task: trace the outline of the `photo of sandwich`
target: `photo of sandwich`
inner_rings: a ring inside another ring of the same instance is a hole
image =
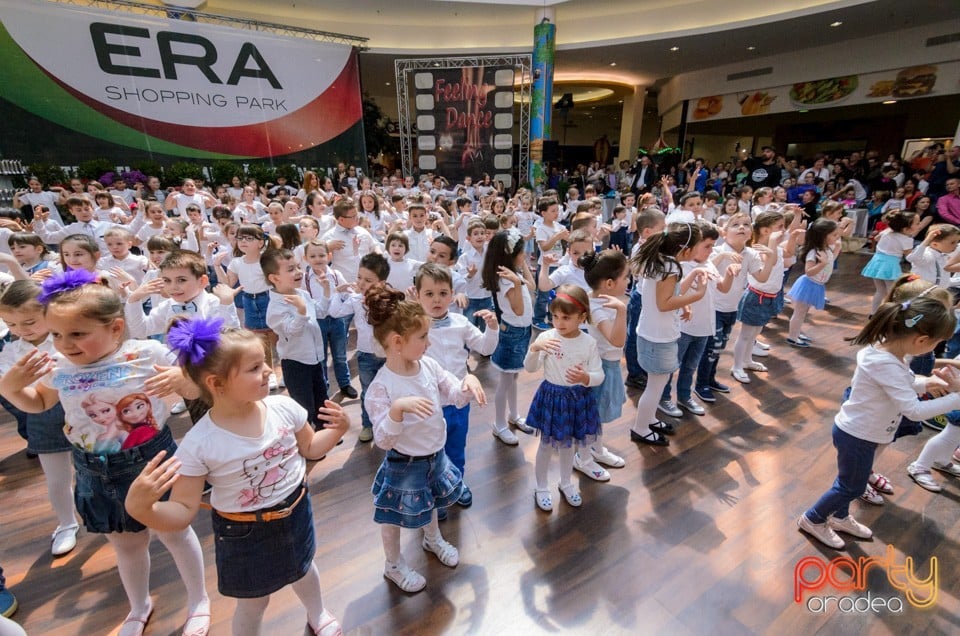
[[[764,114],[768,112],[771,105],[777,96],[766,92],[758,92],[744,94],[738,95],[738,100],[741,106],[741,114],[745,116]]]
[[[937,76],[937,67],[933,65],[923,65],[904,69],[897,74],[891,94],[895,97],[914,97],[929,94],[935,85]]]
[[[723,107],[723,96],[709,96],[698,99],[693,115],[693,120],[701,120],[706,119],[720,113]]]

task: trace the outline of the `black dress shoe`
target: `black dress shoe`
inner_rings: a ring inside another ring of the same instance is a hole
[[[630,430],[631,441],[650,445],[661,446],[669,446],[669,440],[660,433],[654,430],[647,435],[640,435],[632,430]]]
[[[672,435],[676,433],[676,429],[672,424],[667,422],[658,421],[650,425],[650,429],[656,432],[667,435]]]
[[[350,399],[356,399],[359,395],[355,388],[350,385],[345,385],[347,386],[340,387],[340,392],[345,396]]]
[[[468,486],[463,485],[462,492],[460,497],[457,502],[461,507],[468,508],[472,505],[473,501],[473,497],[472,492]]]

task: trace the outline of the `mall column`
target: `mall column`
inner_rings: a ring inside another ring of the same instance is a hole
[[[535,189],[542,190],[546,181],[547,176],[543,160],[543,144],[551,135],[551,125],[555,45],[556,41],[555,11],[551,8],[545,8],[536,12],[536,23],[534,29],[534,44],[532,61],[534,81],[531,96],[531,108],[529,138],[530,166],[530,179]]]

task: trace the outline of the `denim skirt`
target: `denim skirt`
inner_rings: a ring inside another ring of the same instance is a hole
[[[413,457],[389,449],[377,472],[372,489],[375,509],[374,521],[409,528],[421,528],[430,522],[434,508],[447,508],[459,500],[462,490],[462,474],[448,459],[443,449],[429,456]]]
[[[63,430],[65,415],[62,407],[59,403],[52,408],[44,412],[27,414],[26,424],[27,428],[27,450],[36,454],[42,454],[68,452],[74,448],[65,435]]]
[[[622,408],[626,398],[625,385],[619,360],[609,360],[601,359],[604,379],[601,385],[592,388],[598,407],[600,422],[605,423],[613,422],[622,416]]]
[[[177,446],[168,427],[164,427],[150,440],[131,449],[105,455],[90,453],[73,448],[73,456],[76,475],[75,504],[88,532],[97,533],[126,532],[139,532],[145,529],[144,525],[130,516],[123,505],[131,484],[140,473],[147,462],[162,450],[166,450],[168,457],[174,454]],[[161,499],[166,500],[170,494],[166,492]]]
[[[774,297],[767,295],[762,296],[751,290],[747,289],[741,298],[738,308],[738,320],[744,325],[761,327],[766,325],[782,308],[782,292]]]
[[[492,365],[500,371],[512,373],[519,373],[523,368],[524,359],[528,350],[532,331],[531,326],[517,327],[502,321],[500,328],[499,340],[496,348],[491,358]]]
[[[302,578],[310,568],[315,552],[315,532],[309,493],[305,493],[288,517],[271,521],[238,522],[226,519],[215,510],[211,511],[219,591],[222,595],[235,598],[256,598],[266,596]],[[304,486],[299,486],[281,504],[259,511],[264,512],[286,509],[295,502]]]
[[[266,322],[266,315],[269,302],[269,292],[264,292],[256,294],[250,294],[246,292],[239,292],[242,299],[244,314],[244,328],[252,330],[265,330],[269,328]]]
[[[642,337],[637,337],[638,358],[640,366],[647,374],[663,375],[672,373],[679,369],[678,346],[678,341],[662,343],[651,342]]]

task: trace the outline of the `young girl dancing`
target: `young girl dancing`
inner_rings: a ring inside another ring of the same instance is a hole
[[[763,212],[755,220],[753,226],[753,245],[763,245],[769,248],[774,264],[766,280],[748,272],[747,287],[740,300],[737,317],[742,326],[734,347],[734,363],[730,374],[738,381],[745,384],[751,381],[746,371],[766,372],[766,366],[752,360],[751,354],[757,337],[764,326],[779,312],[783,305],[783,282],[785,270],[793,264],[795,246],[794,234],[800,231],[801,215],[795,215],[793,224],[786,233],[784,215],[779,212]]]
[[[461,474],[445,455],[446,426],[440,408],[445,405],[465,406],[472,395],[480,405],[485,404],[484,392],[477,378],[467,374],[462,382],[424,354],[429,344],[430,319],[418,303],[404,300],[404,293],[384,286],[375,286],[366,293],[367,318],[386,354],[386,361],[369,387],[365,399],[373,424],[375,444],[388,451],[377,472],[372,489],[375,508],[374,521],[380,524],[386,561],[383,575],[405,592],[420,592],[426,585],[425,578],[405,563],[400,552],[400,528],[424,528],[422,549],[434,553],[445,566],[454,567],[459,563],[459,551],[441,536],[434,509],[444,509],[459,501],[462,488]]]
[[[551,303],[550,310],[554,322],[552,328],[540,334],[530,346],[524,361],[524,370],[533,373],[543,366],[545,378],[534,395],[527,417],[527,423],[539,432],[541,439],[535,462],[536,489],[534,494],[537,507],[550,512],[553,506],[547,482],[550,461],[555,450],[559,450],[560,472],[559,490],[569,505],[579,507],[582,503],[581,494],[571,480],[576,442],[582,445],[597,442],[600,425],[599,413],[596,397],[590,387],[601,386],[604,376],[596,341],[579,328],[590,319],[590,301],[583,290],[573,285],[561,285]]]
[[[73,478],[71,460],[72,446],[64,434],[64,410],[58,403],[43,413],[24,413],[18,410],[11,412],[18,421],[25,420],[27,436],[27,450],[37,454],[46,481],[48,498],[59,523],[51,538],[51,552],[53,556],[62,556],[73,550],[76,545],[76,536],[79,529],[73,499]],[[0,373],[7,373],[24,355],[38,350],[52,356],[55,351],[43,314],[43,306],[37,301],[42,289],[32,281],[23,280],[11,283],[0,298],[0,317],[17,340],[6,344],[0,353]]]
[[[811,306],[821,311],[825,305],[825,284],[830,278],[834,270],[833,264],[841,249],[841,231],[836,222],[828,219],[820,218],[813,222],[806,232],[805,241],[798,258],[804,261],[804,272],[792,286],[788,295],[792,300],[793,313],[789,325],[788,344],[797,347],[810,347],[810,338],[801,333],[802,326]]]
[[[919,216],[911,212],[894,210],[883,217],[889,228],[880,233],[877,243],[876,252],[861,272],[862,276],[873,279],[875,290],[872,300],[871,314],[875,313],[902,272],[900,263],[902,259],[913,251],[913,237],[919,229]]]
[[[852,380],[850,397],[841,405],[832,429],[833,443],[837,450],[838,475],[832,487],[798,519],[798,527],[831,548],[843,549],[845,545],[836,530],[863,539],[872,538],[872,531],[854,519],[848,505],[863,494],[868,483],[877,446],[892,442],[901,415],[920,421],[960,407],[960,377],[951,369],[935,371],[933,377],[914,376],[906,361],[908,357],[926,354],[952,335],[956,322],[953,312],[942,301],[922,295],[902,303],[885,302],[853,340],[853,344],[866,346],[857,353],[857,367]],[[942,395],[949,390],[949,395],[925,401],[918,400],[916,395],[926,393]]]
[[[689,223],[672,223],[661,233],[650,237],[642,246],[633,260],[635,275],[641,278],[642,309],[637,329],[637,342],[640,364],[647,374],[647,383],[638,403],[635,421],[631,429],[631,439],[636,442],[666,447],[670,442],[663,436],[675,433],[673,425],[659,420],[656,416],[659,401],[671,374],[679,368],[678,343],[680,336],[680,310],[686,311],[687,306],[703,297],[707,290],[706,270],[697,269],[684,277],[678,261],[689,259],[702,234],[698,225]]]
[[[604,377],[601,385],[592,388],[598,406],[601,425],[616,421],[621,417],[623,404],[626,400],[625,387],[620,363],[626,338],[627,320],[627,311],[622,299],[626,291],[630,275],[626,255],[616,250],[610,249],[599,253],[591,252],[581,257],[580,262],[592,291],[590,298],[591,321],[588,326],[588,333],[596,340]],[[603,431],[597,430],[597,440],[585,447],[579,448],[574,457],[574,468],[598,481],[608,481],[611,475],[601,464],[619,469],[625,465],[624,459],[607,449],[600,440]]]
[[[506,444],[516,445],[520,442],[508,425],[512,425],[527,433],[532,433],[533,429],[518,415],[517,402],[517,377],[522,367],[530,341],[533,310],[530,293],[534,288],[534,282],[524,255],[523,237],[517,229],[498,231],[491,240],[487,249],[482,272],[483,286],[492,293],[496,315],[500,326],[500,334],[498,343],[490,361],[500,373],[495,398],[495,418],[493,435]]]
[[[137,636],[142,634],[154,609],[149,594],[150,555],[149,550],[150,535],[145,526],[127,514],[122,503],[132,482],[148,461],[162,451],[172,452],[177,447],[166,424],[170,408],[159,398],[173,391],[192,399],[200,395],[177,367],[169,367],[169,350],[154,340],[124,340],[123,303],[114,290],[100,284],[96,275],[81,269],[60,274],[45,281],[39,301],[45,305],[45,320],[58,353],[52,357],[41,350],[29,352],[0,379],[0,393],[21,410],[31,413],[42,413],[61,403],[65,413],[65,434],[72,445],[77,484],[75,502],[88,532],[104,533],[116,552],[118,570],[132,610],[119,629],[119,636]],[[187,589],[188,617],[183,633],[188,636],[207,635],[210,623],[209,600],[205,591],[201,546],[192,528],[157,532],[157,536],[169,550]],[[101,407],[114,408],[125,395],[148,393],[151,413],[159,430],[149,441],[126,451],[117,450],[127,435],[116,425],[117,413],[110,414],[111,429],[100,424],[104,420],[88,408],[93,397]]]
[[[212,486],[210,498],[219,592],[238,600],[232,623],[233,635],[258,635],[271,594],[290,584],[306,609],[310,633],[326,636],[340,635],[340,625],[323,606],[318,568],[313,560],[315,549],[314,524],[306,481],[306,459],[319,459],[331,450],[349,427],[349,418],[339,405],[327,400],[317,413],[324,426],[315,432],[307,423],[309,414],[288,396],[269,395],[269,373],[262,340],[252,331],[223,327],[223,319],[197,317],[192,319],[176,318],[166,337],[180,364],[212,408],[187,433],[173,457],[162,451],[149,461],[130,489],[125,502],[129,514],[157,531],[178,531],[187,528],[199,511],[205,480]]]

